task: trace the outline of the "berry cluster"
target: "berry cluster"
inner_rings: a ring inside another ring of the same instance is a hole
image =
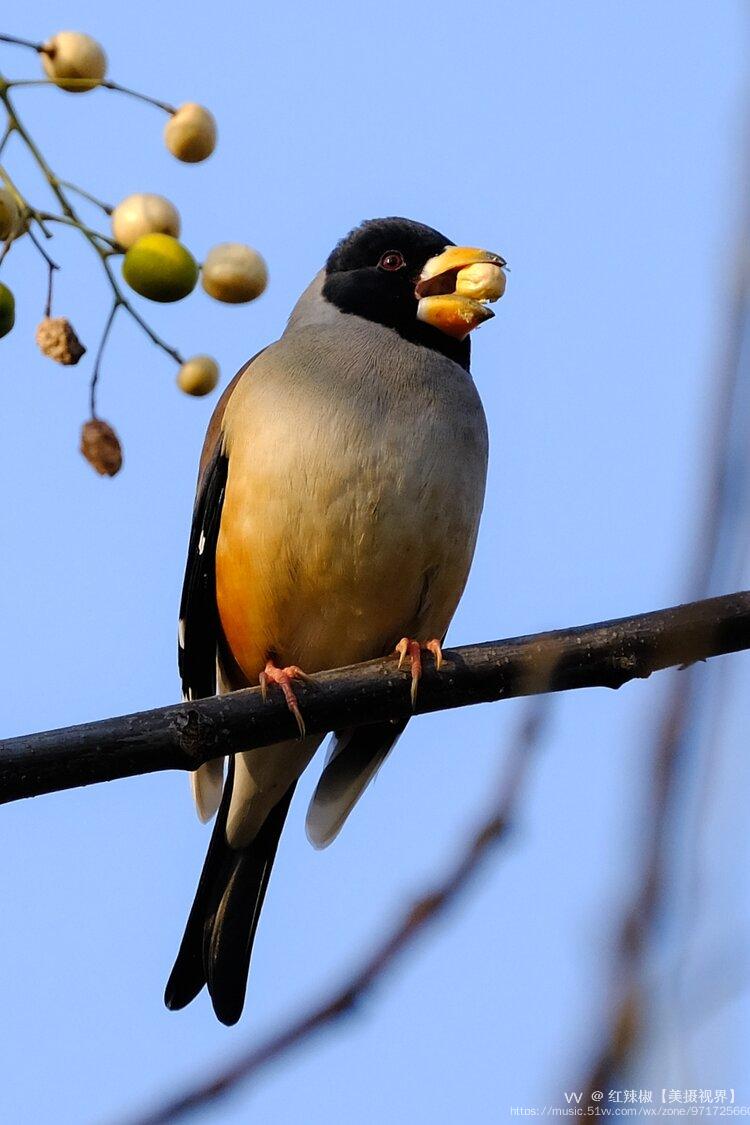
[[[212,155],[217,143],[216,120],[207,108],[192,102],[175,107],[127,88],[107,78],[107,58],[100,44],[84,33],[62,30],[41,44],[0,33],[0,41],[29,48],[38,53],[46,78],[7,80],[0,74],[0,101],[8,118],[0,138],[0,161],[7,143],[14,135],[25,145],[61,206],[58,214],[33,207],[0,162],[0,267],[17,241],[27,236],[47,263],[48,281],[45,314],[37,329],[36,340],[43,353],[60,364],[75,366],[86,352],[67,317],[52,315],[54,273],[60,268],[45,246],[55,223],[77,228],[99,257],[114,298],[95,357],[90,384],[91,417],[82,431],[81,451],[100,474],[114,475],[123,463],[120,445],[113,428],[96,415],[96,392],[103,354],[116,313],[123,308],[149,337],[178,364],[177,385],[188,394],[202,396],[214,390],[219,378],[219,366],[211,356],[198,355],[185,359],[157,335],[129,299],[113,269],[113,259],[121,258],[121,275],[129,289],[153,302],[178,302],[192,292],[200,280],[205,291],[218,301],[234,304],[251,302],[265,290],[268,279],[265,261],[255,249],[240,243],[221,243],[210,250],[201,266],[180,239],[180,213],[171,201],[153,192],[129,194],[114,207],[74,184],[57,177],[25,127],[10,97],[13,88],[46,84],[77,95],[99,88],[120,92],[157,107],[169,116],[164,129],[164,145],[178,160],[194,164]],[[72,200],[73,193],[99,208],[109,220],[109,234],[94,228],[82,221]],[[0,339],[10,333],[15,323],[15,298],[9,286],[0,281]]]

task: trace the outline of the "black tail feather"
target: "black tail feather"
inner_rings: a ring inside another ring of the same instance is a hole
[[[257,836],[246,849],[233,850],[227,842],[225,832],[233,779],[233,763],[231,759],[220,806],[196,894],[179,951],[165,991],[165,1005],[173,1010],[189,1005],[206,983],[217,1018],[225,1024],[237,1023],[243,1008],[252,947],[276,852],[295,786],[291,786],[270,813]]]
[[[230,757],[221,803],[217,814],[202,871],[176,960],[165,990],[165,1005],[172,1010],[179,1010],[191,1002],[198,994],[206,983],[203,953],[204,931],[207,918],[213,913],[212,906],[216,899],[216,890],[229,848],[225,836],[225,831],[232,789],[234,770],[234,758]]]

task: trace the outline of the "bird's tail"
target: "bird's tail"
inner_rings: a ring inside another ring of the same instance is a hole
[[[226,826],[233,785],[234,759],[230,757],[226,783],[197,890],[180,948],[165,991],[165,1005],[174,1011],[190,1004],[206,983],[217,1018],[227,1025],[236,1023],[242,1012],[253,943],[278,844],[296,783],[292,783],[280,801],[273,807],[256,836],[246,848],[233,849],[226,839]]]
[[[329,845],[338,834],[352,809],[367,786],[375,775],[406,726],[405,720],[396,722],[380,722],[336,732],[328,756],[325,767],[319,780],[309,806],[306,822],[307,836],[315,848],[323,848]]]

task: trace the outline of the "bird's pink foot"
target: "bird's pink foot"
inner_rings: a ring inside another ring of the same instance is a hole
[[[407,657],[409,657],[411,665],[411,695],[412,709],[416,706],[418,686],[422,673],[422,656],[421,651],[422,647],[431,652],[434,657],[436,670],[440,670],[443,663],[443,658],[440,640],[433,639],[422,645],[417,641],[404,636],[399,642],[395,650],[399,658],[398,663],[398,669],[402,668]]]
[[[308,682],[312,679],[297,666],[293,665],[280,668],[270,658],[259,678],[259,682],[263,699],[266,700],[268,696],[268,683],[275,684],[281,689],[289,710],[295,718],[301,738],[305,737],[306,730],[303,718],[292,686],[295,679]]]

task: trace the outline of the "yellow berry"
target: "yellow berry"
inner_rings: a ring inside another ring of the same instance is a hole
[[[208,394],[216,387],[219,377],[219,368],[214,359],[206,355],[196,355],[187,360],[179,369],[177,377],[177,382],[180,389],[187,394],[195,396],[202,396]]]
[[[56,82],[59,87],[69,92],[85,92],[95,87],[105,77],[107,61],[105,53],[97,41],[83,33],[71,31],[60,31],[44,43],[41,52],[42,63],[47,76]]]
[[[158,302],[172,302],[182,299],[194,289],[198,278],[198,265],[186,247],[170,235],[159,233],[143,235],[128,250],[123,261],[122,272],[126,282],[140,295]]]
[[[136,193],[125,198],[115,207],[111,217],[111,224],[113,235],[117,242],[126,249],[130,248],[137,240],[147,234],[158,233],[179,237],[181,224],[179,214],[173,204],[161,195],[146,193]]]
[[[0,188],[0,243],[14,239],[21,231],[23,225],[19,206],[14,195],[7,188]]]
[[[263,293],[267,285],[268,275],[266,264],[261,255],[251,247],[238,243],[222,243],[211,249],[206,258],[202,268],[202,284],[205,291],[217,300],[229,303],[245,303],[253,300]]]
[[[175,157],[184,162],[200,162],[212,154],[217,144],[217,128],[215,119],[208,109],[196,103],[184,103],[170,118],[165,126],[164,137],[166,146]]]
[[[0,282],[0,338],[6,336],[13,328],[15,321],[15,300],[12,291],[4,284]]]

